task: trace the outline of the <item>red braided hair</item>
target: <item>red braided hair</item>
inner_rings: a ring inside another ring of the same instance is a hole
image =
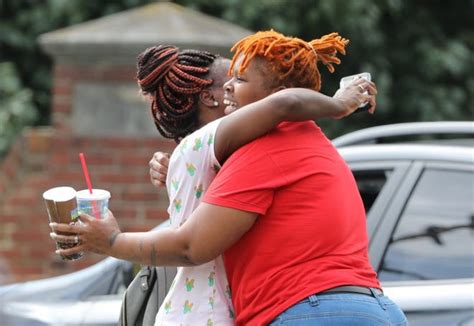
[[[229,71],[231,73],[238,58],[243,57],[238,70],[238,74],[242,73],[248,66],[251,60],[258,56],[269,62],[280,83],[287,86],[310,88],[319,91],[321,86],[321,77],[316,62],[321,61],[331,73],[335,70],[333,64],[339,64],[340,60],[337,56],[337,52],[345,54],[345,47],[349,41],[343,38],[336,33],[332,33],[311,41],[307,42],[298,38],[288,37],[272,30],[266,31],[258,32],[241,40],[232,47],[231,51],[235,53]]]
[[[189,50],[180,51],[175,46],[158,45],[147,49],[137,57],[137,80],[143,94],[149,94],[153,96],[151,109],[155,124],[160,134],[167,138],[171,138],[178,142],[185,136],[198,128],[198,95],[206,87],[212,84],[214,80],[206,78],[211,65],[218,56],[205,51]]]

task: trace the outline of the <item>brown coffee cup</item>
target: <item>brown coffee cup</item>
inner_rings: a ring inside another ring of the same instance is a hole
[[[76,196],[76,191],[71,187],[56,187],[48,190],[43,193],[43,198],[45,202],[50,222],[62,223],[65,224],[78,223],[78,214]],[[57,249],[68,249],[77,245],[77,243],[66,243],[56,242]],[[76,260],[82,257],[84,253],[79,253],[67,256],[60,256],[65,260]],[[67,235],[71,235],[71,233],[59,233],[57,234]]]

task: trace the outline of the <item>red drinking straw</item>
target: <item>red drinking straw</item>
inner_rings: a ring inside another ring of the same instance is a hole
[[[89,192],[91,194],[93,193],[92,186],[89,173],[85,159],[85,157],[83,153],[80,153],[79,155],[83,171],[86,181]],[[95,215],[98,220],[100,217],[100,215],[96,205],[96,202],[93,200],[92,202],[94,215]]]

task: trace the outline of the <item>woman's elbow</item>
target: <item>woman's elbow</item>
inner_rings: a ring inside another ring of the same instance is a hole
[[[202,247],[191,244],[188,244],[183,255],[187,265],[192,266],[198,266],[206,263],[212,260],[218,256],[216,255],[217,256],[211,254],[207,251],[202,248]]]

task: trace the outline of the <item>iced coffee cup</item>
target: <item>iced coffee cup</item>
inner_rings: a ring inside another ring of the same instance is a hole
[[[76,192],[76,196],[78,211],[79,214],[87,214],[100,219],[105,217],[107,213],[108,209],[108,203],[111,196],[109,192],[105,190],[99,189],[92,189],[92,193],[87,189]]]
[[[76,196],[76,192],[74,188],[70,187],[56,187],[48,190],[43,193],[43,197],[48,214],[50,223],[53,222],[66,224],[79,223]],[[77,243],[66,243],[56,242],[56,249],[68,249],[77,245]],[[65,260],[76,260],[82,257],[83,253],[78,253],[66,256],[60,256]],[[71,235],[71,233],[57,233],[63,235]]]

